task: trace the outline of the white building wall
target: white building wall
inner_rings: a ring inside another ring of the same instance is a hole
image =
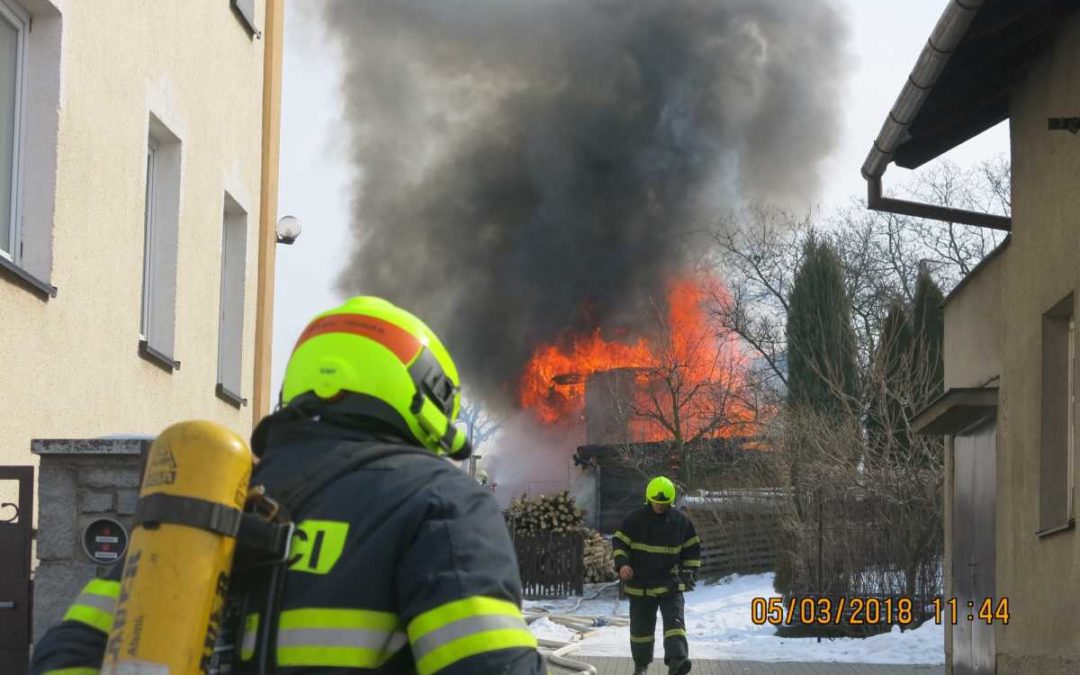
[[[47,281],[57,288],[57,296],[46,300],[0,273],[0,464],[31,464],[30,439],[91,437],[121,432],[154,434],[175,421],[191,418],[210,419],[246,435],[250,430],[250,407],[238,408],[216,396],[221,233],[225,192],[248,213],[246,282],[241,397],[252,398],[259,208],[263,58],[264,42],[250,33],[227,0],[20,0],[34,16],[25,102],[36,107],[24,158],[24,228],[45,228],[51,263]],[[181,140],[176,289],[175,354],[181,368],[170,372],[138,356],[142,278],[146,150],[151,113]],[[256,1],[256,25],[261,26],[265,2]]]

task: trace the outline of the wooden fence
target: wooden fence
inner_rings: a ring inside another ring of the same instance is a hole
[[[562,533],[522,534],[516,535],[512,534],[525,598],[530,600],[559,598],[582,594],[584,583],[584,541],[580,533]]]
[[[781,513],[787,502],[782,495],[767,498],[741,499],[727,499],[714,503],[693,504],[687,507],[686,513],[694,523],[702,544],[702,562],[701,577],[718,577],[736,573],[741,574],[761,573],[774,570],[778,556],[781,531]]]

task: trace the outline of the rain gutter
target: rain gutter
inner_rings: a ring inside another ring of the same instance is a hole
[[[883,193],[882,178],[897,149],[911,138],[909,129],[930,92],[942,74],[950,58],[967,33],[968,29],[986,0],[951,0],[932,33],[897,100],[891,110],[862,167],[862,173],[868,184],[868,207],[873,210],[1007,231],[1011,231],[1011,218],[1002,216],[885,197]]]

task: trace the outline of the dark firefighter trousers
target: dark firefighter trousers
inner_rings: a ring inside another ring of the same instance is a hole
[[[684,616],[684,598],[682,592],[675,592],[658,597],[633,597],[629,598],[630,608],[630,635],[632,656],[636,666],[647,666],[653,659],[655,627],[657,608],[661,613],[664,632],[664,664],[668,665],[688,658],[688,645],[686,636]]]

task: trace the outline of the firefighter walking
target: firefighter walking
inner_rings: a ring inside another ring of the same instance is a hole
[[[700,565],[700,542],[692,522],[681,512],[672,508],[675,498],[675,487],[671,479],[662,476],[651,479],[646,490],[646,505],[629,514],[613,538],[615,567],[630,602],[630,640],[636,675],[644,675],[653,658],[657,609],[662,615],[664,642],[664,663],[669,667],[669,675],[683,675],[691,670],[685,626],[683,590],[693,590]]]
[[[544,672],[543,660],[520,612],[521,586],[513,548],[495,498],[444,458],[465,459],[470,451],[464,434],[454,423],[461,407],[457,367],[435,334],[420,319],[382,299],[360,296],[315,318],[301,335],[286,369],[278,410],[259,424],[252,436],[252,451],[260,459],[250,481],[289,506],[295,533],[276,588],[264,582],[266,567],[234,568],[228,587],[229,605],[241,607],[232,631],[233,642],[212,649],[235,659],[218,672],[344,674],[362,671],[385,674],[464,675],[475,673],[534,675]],[[35,647],[32,670],[35,675],[96,673],[101,666],[110,630],[123,622],[114,615],[121,589],[119,564],[109,578],[90,581],[61,622],[45,634]]]

